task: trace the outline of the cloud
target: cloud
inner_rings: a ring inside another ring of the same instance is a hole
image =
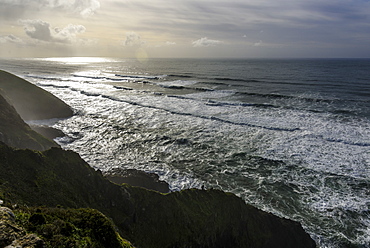
[[[97,0],[0,0],[0,4],[5,11],[9,13],[8,16],[22,16],[32,11],[39,12],[43,10],[50,11],[65,11],[69,12],[78,13],[83,17],[88,17],[94,14],[100,7],[100,2]]]
[[[0,37],[0,43],[7,43],[22,44],[24,43],[23,40],[11,34],[9,35]]]
[[[169,46],[176,45],[176,42],[173,42],[167,41],[166,40],[165,45]]]
[[[82,35],[88,39],[100,39],[96,44],[96,49],[91,51],[102,55],[105,51],[116,56],[116,51],[128,50],[132,48],[145,47],[152,54],[155,49],[164,51],[171,56],[204,56],[194,47],[219,48],[212,55],[217,53],[221,56],[251,56],[251,51],[261,52],[258,46],[263,47],[266,52],[275,51],[289,57],[290,53],[297,54],[291,50],[282,51],[281,47],[300,49],[307,51],[306,56],[322,55],[323,48],[331,47],[330,51],[335,48],[341,53],[347,48],[351,47],[363,54],[360,50],[370,51],[369,41],[370,5],[369,0],[348,0],[344,1],[332,0],[295,0],[264,0],[260,1],[246,0],[205,0],[201,1],[193,0],[177,0],[175,4],[170,4],[164,0],[120,0],[0,0],[0,33],[1,41],[11,45],[11,38],[4,35],[13,34],[27,42],[32,37],[33,41],[42,40],[51,44],[58,42],[77,42],[81,44],[82,30],[78,29],[68,28],[61,32],[69,23],[76,23],[76,18],[80,18],[80,23],[90,30]],[[29,23],[26,32],[22,37],[23,26],[16,23],[19,19],[42,20],[51,23]],[[255,49],[244,49],[247,44],[252,47],[256,45]],[[92,17],[94,21],[85,20],[81,17]],[[126,30],[133,30],[137,33],[125,33]],[[60,29],[56,29],[52,26],[58,23]],[[172,45],[172,41],[176,41],[176,45]],[[319,51],[314,55],[312,51]],[[183,49],[174,49],[179,46]]]
[[[207,37],[203,37],[205,38],[202,38],[198,40],[192,42],[193,47],[205,47],[214,46],[219,44],[223,42],[222,41],[209,39]]]
[[[30,37],[34,39],[48,42],[65,43],[72,43],[77,41],[77,35],[85,32],[86,28],[81,25],[76,25],[70,24],[62,29],[58,28],[52,28],[50,24],[46,22],[39,20],[21,20],[20,23],[24,25],[24,29],[26,34]]]
[[[133,32],[127,32],[126,35],[124,42],[123,40],[123,45],[126,46],[140,46],[144,44],[146,44],[145,43],[137,33]]]
[[[88,17],[94,14],[100,7],[100,2],[96,0],[76,0],[74,3],[73,8],[74,6],[75,11],[79,12],[81,16],[86,17]]]
[[[76,37],[77,35],[85,32],[86,30],[86,28],[85,27],[81,25],[77,25],[69,24],[69,25],[62,29],[57,29],[59,28],[54,29],[55,33],[54,36],[53,34],[55,40],[64,43],[71,43],[75,41],[76,41]]]
[[[24,25],[24,29],[26,34],[30,37],[39,40],[48,41],[52,41],[52,36],[49,23],[39,20],[22,20],[19,22]]]
[[[260,41],[254,43],[254,46],[261,46],[262,44],[262,40],[258,40]]]

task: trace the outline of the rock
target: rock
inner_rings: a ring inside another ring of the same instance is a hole
[[[41,125],[30,125],[31,129],[47,138],[52,140],[59,137],[63,137],[66,135],[61,130],[51,127]]]
[[[42,152],[36,152],[28,150],[15,150],[0,143],[0,183],[0,191],[3,195],[3,199],[11,204],[16,203],[24,203],[30,206],[55,206],[60,205],[70,208],[88,207],[97,209],[113,220],[124,237],[138,247],[218,247],[293,248],[297,247],[306,248],[315,248],[315,243],[297,222],[281,218],[257,209],[247,204],[240,198],[233,194],[215,190],[202,190],[192,189],[164,194],[125,184],[121,185],[114,184],[93,169],[74,152],[55,148]]]
[[[164,181],[159,180],[159,176],[154,173],[146,173],[146,172],[134,169],[115,169],[106,173],[105,177],[111,181],[117,184],[124,184],[122,183],[128,184],[132,186],[137,186],[156,191],[163,193],[170,193],[169,184]]]
[[[0,247],[13,248],[20,248],[24,247],[31,248],[40,248],[44,247],[44,242],[37,235],[31,234],[27,234],[25,230],[21,227],[17,225],[15,220],[15,216],[11,209],[5,207],[1,207],[0,210]]]
[[[15,240],[9,245],[4,248],[44,248],[45,246],[45,244],[43,240],[36,235],[34,234],[28,234],[24,236],[23,236],[20,238]]]
[[[2,207],[0,209],[0,247],[4,247],[11,244],[13,241],[25,235],[25,231],[23,229],[16,225],[14,215],[12,211],[8,208]]]

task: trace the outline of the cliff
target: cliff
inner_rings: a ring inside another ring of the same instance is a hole
[[[0,126],[4,143],[0,141],[0,199],[6,206],[14,208],[14,218],[6,208],[1,215],[5,222],[0,222],[0,233],[7,233],[4,228],[12,226],[20,232],[12,237],[0,235],[0,244],[8,245],[14,242],[22,242],[31,238],[31,242],[36,242],[34,247],[131,247],[130,243],[124,241],[121,237],[129,240],[137,247],[244,247],[267,248],[292,247],[311,248],[315,247],[315,243],[303,229],[299,223],[272,215],[254,208],[235,195],[217,190],[203,190],[191,189],[169,193],[161,193],[139,187],[113,183],[92,168],[76,153],[55,147],[44,151],[21,149],[32,139],[41,146],[44,141],[37,140],[38,134],[32,133],[13,108],[4,98],[0,97]],[[112,222],[107,217],[111,218]]]
[[[0,70],[0,87],[6,95],[16,110],[23,120],[37,120],[57,118],[64,118],[72,116],[73,112],[70,107],[58,98],[46,91],[21,78],[7,72]]]
[[[42,152],[27,150],[18,150],[0,143],[0,198],[12,205],[17,204],[31,206],[41,206],[55,207],[59,205],[69,208],[95,208],[111,218],[118,228],[123,237],[129,240],[138,247],[286,247],[315,247],[315,244],[298,223],[266,213],[246,204],[243,200],[232,194],[214,190],[201,190],[191,189],[167,194],[163,194],[137,187],[114,184],[109,181],[100,173],[95,171],[74,152],[55,148]]]
[[[48,139],[32,130],[21,118],[16,111],[14,107],[10,105],[6,99],[2,96],[4,93],[0,88],[0,141],[1,141],[11,146],[21,148],[27,148],[37,150],[44,150],[48,149],[52,147],[59,147],[54,141]]]

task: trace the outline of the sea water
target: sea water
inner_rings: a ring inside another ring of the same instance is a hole
[[[370,60],[348,59],[253,59],[246,60],[220,59],[150,59],[146,61],[131,59],[99,58],[36,58],[30,59],[0,59],[0,68],[13,73],[49,91],[74,108],[75,116],[64,120],[49,120],[48,124],[61,130],[67,135],[56,140],[64,148],[76,151],[94,168],[108,172],[113,168],[134,168],[157,173],[161,179],[167,181],[172,191],[195,187],[216,188],[235,193],[248,203],[271,213],[300,222],[306,231],[313,237],[320,247],[370,247]]]

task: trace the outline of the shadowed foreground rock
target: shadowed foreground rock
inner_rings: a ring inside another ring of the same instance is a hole
[[[300,247],[315,247],[314,241],[305,233],[300,224],[259,210],[247,204],[241,199],[232,194],[216,190],[201,190],[191,189],[167,194],[163,194],[137,187],[113,184],[93,169],[74,152],[55,148],[42,152],[36,152],[29,150],[18,150],[0,143],[0,198],[10,204],[26,204],[30,206],[37,206],[41,205],[51,207],[59,205],[72,208],[88,207],[97,209],[113,219],[123,237],[130,241],[137,247],[271,247],[279,248]]]
[[[40,248],[44,247],[44,241],[34,234],[27,234],[25,230],[17,224],[14,213],[8,208],[4,207],[0,207],[0,247],[29,247]]]

